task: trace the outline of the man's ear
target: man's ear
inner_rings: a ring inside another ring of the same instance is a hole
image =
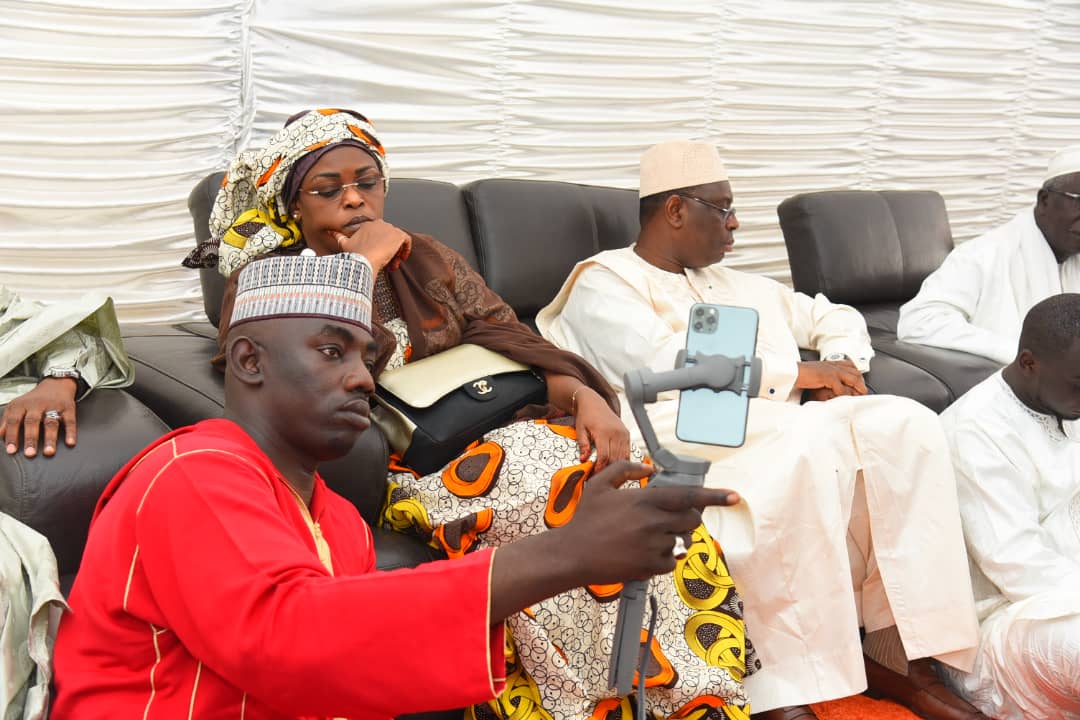
[[[226,357],[227,367],[231,374],[241,382],[251,385],[258,385],[262,383],[262,363],[265,357],[265,350],[261,345],[247,335],[239,335],[229,339],[226,350]]]
[[[1040,188],[1037,193],[1036,205],[1037,209],[1045,209],[1049,201],[1050,193],[1046,188]]]
[[[685,210],[686,204],[682,197],[678,195],[672,194],[665,199],[663,207],[665,220],[674,228],[682,228],[685,223]]]
[[[1038,369],[1039,363],[1033,352],[1027,349],[1022,349],[1019,353],[1016,359],[1016,364],[1025,375],[1033,375]]]

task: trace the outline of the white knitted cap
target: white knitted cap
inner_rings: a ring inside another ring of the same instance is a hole
[[[1043,183],[1044,185],[1051,180],[1060,176],[1076,173],[1080,173],[1080,145],[1072,145],[1057,152],[1052,158],[1049,164]]]
[[[639,192],[641,198],[667,191],[729,180],[728,175],[716,147],[710,143],[690,140],[674,140],[658,144],[645,151],[641,158]]]

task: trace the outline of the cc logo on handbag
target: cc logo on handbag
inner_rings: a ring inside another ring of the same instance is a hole
[[[495,400],[500,396],[499,387],[495,382],[492,376],[486,376],[467,383],[460,387],[466,394],[474,400],[480,402],[489,402]]]

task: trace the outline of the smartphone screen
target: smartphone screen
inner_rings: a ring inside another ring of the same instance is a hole
[[[733,447],[741,446],[744,442],[749,400],[747,393],[728,390],[717,391],[707,388],[681,391],[676,426],[676,437],[681,441]],[[689,357],[697,353],[751,359],[755,352],[758,323],[758,314],[753,308],[698,303],[691,307],[687,331],[686,348]],[[748,365],[744,371],[744,382],[750,382],[750,369]]]

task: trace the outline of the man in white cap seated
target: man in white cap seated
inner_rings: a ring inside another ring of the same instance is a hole
[[[978,635],[951,464],[936,415],[914,401],[890,396],[869,396],[862,378],[872,353],[864,320],[852,308],[800,294],[770,279],[723,268],[719,263],[732,246],[737,227],[731,185],[715,146],[704,142],[674,141],[654,146],[642,155],[640,185],[641,231],[635,246],[604,252],[578,264],[554,301],[537,315],[538,326],[547,339],[586,358],[621,390],[624,372],[635,368],[672,369],[677,351],[684,346],[689,310],[694,302],[750,306],[760,313],[757,352],[765,366],[759,398],[751,399],[745,445],[739,449],[685,444],[674,437],[678,398],[673,392],[648,408],[662,443],[679,452],[713,461],[706,485],[732,484],[745,502],[722,513],[705,512],[705,523],[723,547],[745,603],[747,623],[763,665],[745,684],[757,718],[814,718],[807,704],[858,693],[867,688],[905,703],[925,718],[982,718],[940,682],[928,659],[931,655],[962,669],[970,668]],[[800,362],[799,347],[819,350],[822,361]]]
[[[700,507],[738,502],[735,493],[709,488],[614,489],[623,481],[648,475],[646,466],[622,461],[591,477],[574,518],[564,526],[499,547],[411,570],[376,572],[371,532],[351,503],[329,490],[315,469],[320,463],[344,456],[368,425],[376,346],[371,334],[372,267],[362,255],[344,254],[283,256],[253,261],[241,272],[226,342],[225,416],[171,432],[141,453],[117,474],[98,501],[81,566],[57,638],[55,661],[57,696],[52,716],[85,720],[112,718],[390,718],[402,713],[463,706],[488,700],[506,686],[502,619],[540,600],[580,585],[623,582],[673,570],[675,541],[701,524]]]
[[[995,360],[1003,365],[1013,361],[1024,315],[1034,304],[1056,293],[1080,292],[1080,144],[1062,149],[1052,158],[1033,207],[1024,208],[1007,223],[956,247],[939,268],[925,279],[917,296],[901,307],[898,325],[899,340],[968,352]]]
[[[975,387],[942,414],[955,465],[965,537],[971,556],[972,572],[982,639],[973,672],[949,674],[958,690],[989,716],[1003,720],[1045,720],[1080,717],[1080,439],[1076,422],[1080,416],[1080,293],[1057,294],[1035,305],[1025,317],[1015,361]]]

